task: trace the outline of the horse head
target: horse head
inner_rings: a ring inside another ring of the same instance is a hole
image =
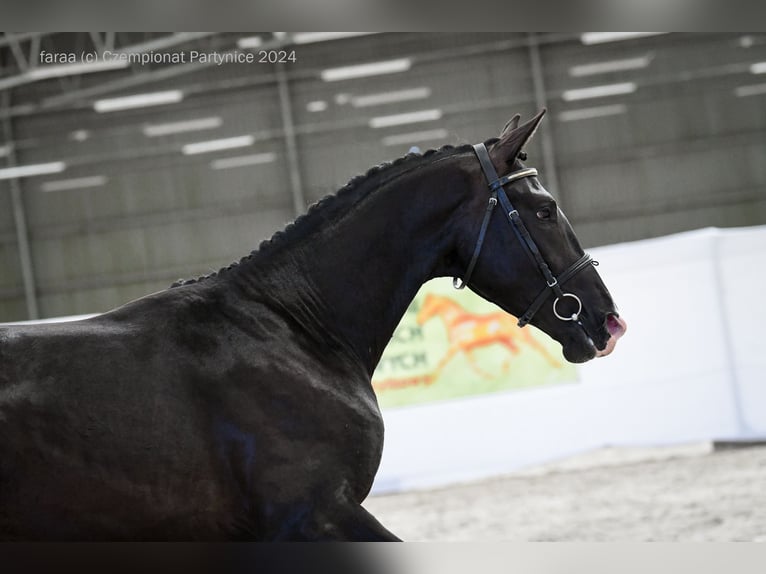
[[[562,344],[564,357],[571,362],[582,362],[610,353],[628,326],[619,316],[612,298],[589,257],[584,253],[570,224],[554,198],[546,191],[537,177],[536,170],[526,167],[521,161],[527,157],[521,150],[537,129],[545,110],[521,126],[518,114],[506,125],[499,139],[475,147],[476,157],[465,166],[469,171],[468,207],[461,219],[455,263],[462,281],[456,278],[456,288],[467,284],[470,289],[519,318],[521,327],[529,321]]]

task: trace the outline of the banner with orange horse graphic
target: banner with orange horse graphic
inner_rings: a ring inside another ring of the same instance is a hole
[[[563,359],[559,344],[534,327],[518,328],[515,318],[467,290],[455,291],[449,279],[438,279],[425,284],[418,293],[396,330],[373,376],[373,386],[383,407],[400,406],[505,390],[576,381],[576,367]]]

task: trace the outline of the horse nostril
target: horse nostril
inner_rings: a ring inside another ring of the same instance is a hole
[[[609,313],[606,318],[605,324],[610,336],[616,339],[624,335],[627,329],[627,323],[617,315],[613,313]]]

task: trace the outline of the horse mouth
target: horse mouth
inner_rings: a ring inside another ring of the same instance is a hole
[[[597,337],[602,341],[595,342],[589,333],[585,329],[580,330],[580,336],[570,340],[570,344],[563,346],[564,355],[567,361],[574,363],[583,363],[595,358],[604,357],[612,353],[619,339],[624,335],[627,330],[627,323],[615,313],[608,313],[603,323],[603,327],[606,337]]]
[[[596,348],[595,357],[604,357],[612,353],[618,341],[627,331],[627,323],[615,313],[609,313],[606,318],[605,322],[605,326],[608,333],[609,337],[604,348],[600,349]]]

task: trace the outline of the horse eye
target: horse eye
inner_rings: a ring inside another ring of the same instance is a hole
[[[542,220],[546,220],[550,219],[551,215],[551,211],[550,208],[546,207],[537,211],[536,215],[537,215],[538,219]]]

